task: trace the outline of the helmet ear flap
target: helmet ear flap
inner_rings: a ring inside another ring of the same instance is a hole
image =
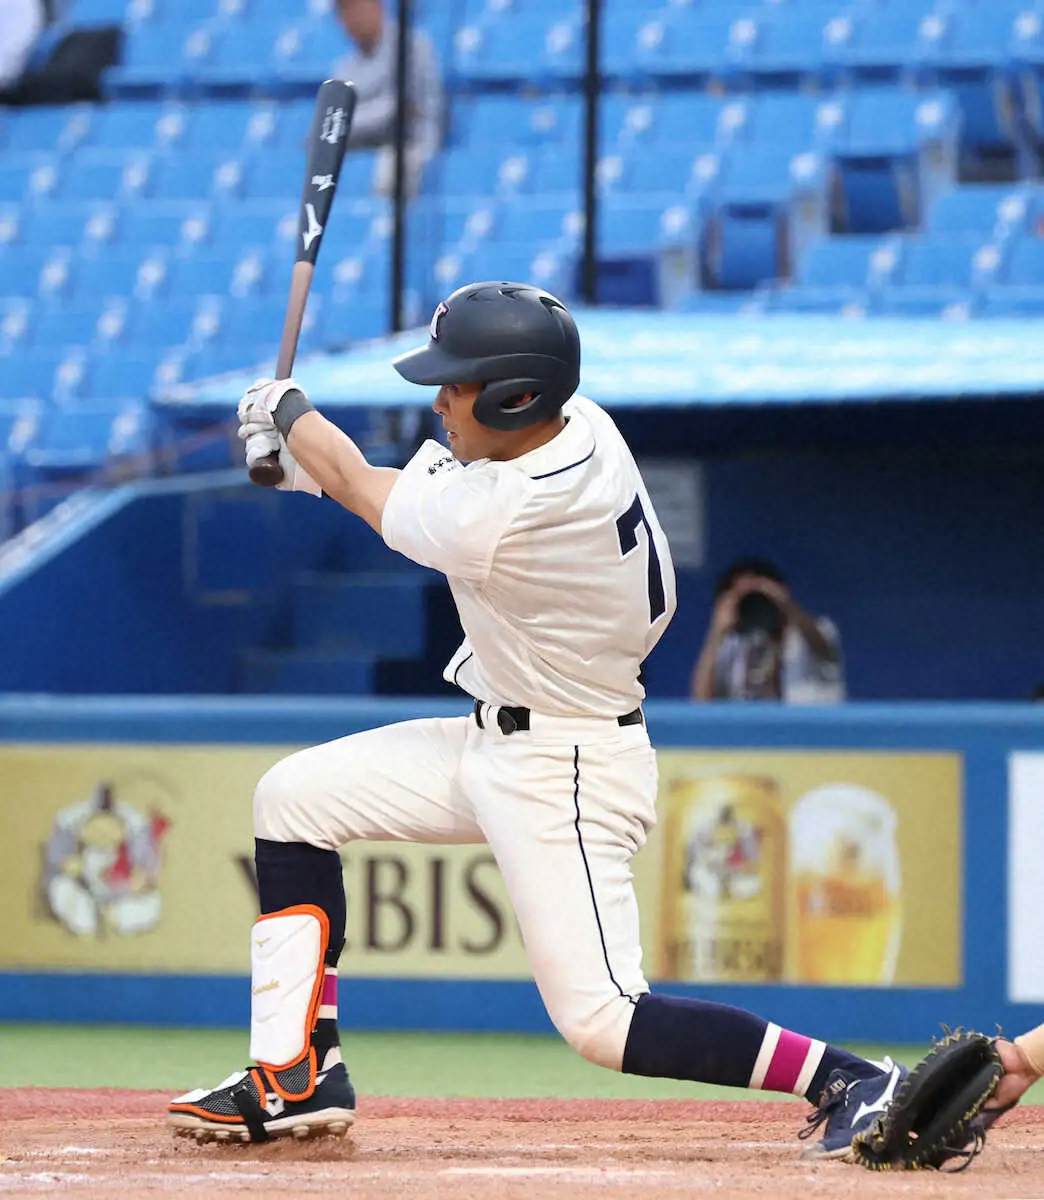
[[[520,378],[494,381],[484,384],[474,404],[473,413],[476,420],[487,427],[505,431],[524,428],[553,417],[562,407],[548,393],[546,381]],[[508,407],[508,402],[519,399],[527,394],[531,394],[528,401]]]

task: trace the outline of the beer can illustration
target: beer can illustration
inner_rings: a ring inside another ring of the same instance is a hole
[[[661,977],[699,981],[754,981],[779,979],[782,974],[785,927],[785,827],[777,784],[773,779],[752,775],[726,774],[678,780],[669,792],[667,824],[667,868],[664,873],[664,915],[660,970]]]
[[[885,797],[870,789],[852,784],[834,783],[816,788],[799,799],[790,811],[789,832],[792,925],[788,939],[791,955],[788,974],[795,982],[838,984],[887,984],[893,980],[902,936],[901,874],[896,839],[897,819],[893,806]]]

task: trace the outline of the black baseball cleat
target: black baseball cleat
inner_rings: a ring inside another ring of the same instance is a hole
[[[834,1070],[829,1076],[819,1101],[818,1110],[809,1116],[807,1126],[797,1135],[803,1140],[808,1139],[825,1124],[823,1138],[803,1150],[802,1158],[811,1160],[828,1159],[850,1159],[852,1138],[869,1128],[875,1118],[888,1108],[899,1084],[910,1072],[887,1057],[881,1062],[873,1064],[882,1068],[880,1073],[869,1078],[859,1078],[841,1069]]]
[[[196,1089],[172,1100],[168,1107],[168,1124],[175,1135],[195,1138],[199,1142],[259,1142],[278,1137],[292,1137],[299,1140],[322,1136],[343,1137],[354,1121],[356,1097],[344,1063],[339,1061],[317,1075],[314,1090],[305,1099],[289,1100],[280,1095],[269,1072],[255,1065],[235,1073],[212,1090]]]

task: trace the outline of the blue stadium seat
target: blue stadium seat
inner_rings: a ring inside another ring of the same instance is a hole
[[[147,400],[154,385],[157,371],[157,359],[151,356],[114,353],[98,357],[91,365],[89,384],[90,397],[95,401],[113,402],[127,400],[143,401]]]
[[[495,24],[486,27],[466,26],[456,36],[454,64],[456,71],[465,78],[491,81],[512,79],[543,82],[578,80],[582,72],[582,33],[576,23],[559,20],[551,13],[508,9]]]
[[[1031,286],[1015,288],[998,288],[987,294],[976,308],[976,315],[987,317],[1044,317],[1044,285],[1035,287]]]
[[[164,248],[170,250],[179,247],[194,247],[208,240],[213,219],[211,209],[207,204],[196,201],[164,201],[147,200],[130,206],[124,211],[119,228],[120,242],[127,247],[138,247],[142,251]]]
[[[760,203],[777,205],[785,202],[796,193],[821,191],[824,185],[824,160],[811,150],[795,154],[791,146],[760,143],[738,147],[724,158],[714,186],[714,196],[718,203]]]
[[[14,157],[9,161],[0,162],[0,203],[16,203],[28,199],[51,195],[60,177],[60,164],[54,156],[35,155]]]
[[[746,203],[733,201],[717,207],[705,225],[704,268],[708,282],[718,289],[749,289],[785,275],[787,246],[785,217],[776,204],[760,202]]]
[[[580,156],[577,151],[563,147],[559,152],[548,150],[533,156],[529,161],[524,184],[524,190],[531,193],[556,193],[562,196],[577,196],[582,181]]]
[[[926,228],[931,233],[979,233],[992,237],[1004,237],[1025,228],[1034,207],[1032,193],[1014,184],[982,184],[957,187],[943,193],[927,213]]]
[[[183,136],[188,120],[186,106],[178,104],[165,104],[154,100],[128,101],[101,107],[91,127],[89,143],[92,147],[103,150],[144,152],[178,143]]]
[[[659,251],[661,246],[679,242],[693,235],[690,212],[671,195],[659,198],[623,195],[605,197],[598,214],[598,251],[600,257],[617,257],[638,252],[651,255]]]
[[[806,289],[860,291],[865,288],[879,286],[888,281],[899,260],[899,246],[894,239],[871,236],[852,235],[844,237],[825,238],[814,243],[799,261],[795,273],[795,282]]]
[[[674,193],[679,200],[689,193],[696,198],[706,189],[698,170],[699,164],[710,162],[721,164],[712,146],[697,148],[689,147],[684,151],[666,155],[660,147],[653,146],[632,150],[622,158],[622,174],[618,182],[630,193]],[[715,176],[710,172],[706,177],[707,183]],[[612,190],[607,180],[604,190]]]
[[[317,87],[324,79],[333,76],[335,66],[344,52],[343,35],[325,22],[321,22],[285,32],[275,43],[272,59],[272,72],[275,78],[294,87]]]
[[[577,96],[555,95],[533,98],[510,95],[480,95],[472,98],[460,97],[453,104],[454,141],[482,150],[492,145],[538,146],[551,142],[558,144],[578,144],[582,136],[582,110]]]
[[[68,251],[52,246],[8,246],[0,249],[0,297],[29,297],[37,295],[58,300],[69,294],[75,273],[74,263]]]
[[[210,52],[194,73],[199,82],[208,87],[219,88],[248,84],[260,77],[272,76],[275,66],[277,45],[282,37],[285,45],[284,28],[286,21],[277,23],[240,21],[214,41]]]
[[[957,7],[949,23],[948,34],[933,66],[932,80],[955,94],[962,118],[960,138],[963,147],[975,153],[1014,150],[1018,137],[1015,116],[1016,106],[1013,82],[1009,75],[1017,13],[999,2],[994,4]],[[1026,0],[1024,7],[1029,7],[1031,0]]]
[[[282,200],[296,205],[300,192],[305,163],[304,152],[302,148],[295,151],[260,156],[244,164],[244,171],[240,190],[242,195],[251,200]]]
[[[57,195],[66,200],[114,201],[133,198],[142,191],[148,180],[150,164],[148,158],[137,152],[100,151],[84,151],[65,166],[58,184]]]
[[[885,312],[914,315],[940,313],[955,309],[969,313],[976,297],[988,285],[1003,262],[1002,251],[994,244],[984,244],[978,239],[936,237],[907,240],[896,279],[891,286],[883,288],[874,306]]]
[[[448,197],[492,195],[501,185],[502,178],[507,172],[504,164],[508,163],[519,182],[525,177],[529,163],[527,155],[521,153],[512,155],[499,152],[479,154],[469,147],[451,147],[440,155],[431,176],[436,191]]]
[[[234,245],[270,247],[280,245],[288,246],[295,241],[298,222],[297,202],[288,200],[251,200],[215,206],[213,218],[213,240],[216,245],[228,246]]]
[[[134,28],[125,39],[121,64],[106,71],[104,86],[109,95],[125,98],[137,96],[153,96],[183,85],[185,81],[196,76],[213,51],[219,34],[203,25],[192,27],[182,23],[151,22]]]
[[[853,22],[851,36],[832,45],[830,52],[831,60],[851,78],[866,81],[894,80],[931,60],[938,53],[946,31],[945,22],[933,13],[926,14],[916,3],[886,7],[874,5],[862,10]]]
[[[199,254],[173,260],[170,268],[169,293],[172,298],[181,300],[204,295],[228,295],[240,298],[246,298],[256,293],[261,287],[265,277],[266,261],[264,254],[255,248],[236,253],[230,248],[225,256]]]
[[[85,407],[66,411],[49,410],[41,415],[36,435],[22,454],[23,463],[38,477],[49,478],[98,470],[112,458],[146,455],[150,449],[151,417],[145,405],[136,404],[114,409],[110,405]]]
[[[845,110],[844,103],[836,97],[786,92],[764,92],[752,98],[749,134],[760,142],[792,147],[795,152],[802,149],[829,149],[843,124]]]
[[[18,237],[21,243],[30,246],[74,246],[107,244],[113,239],[121,222],[117,205],[103,202],[46,202],[27,208],[21,218]]]
[[[1044,287],[1044,238],[1033,238],[1027,237],[1018,240],[1013,246],[1007,262],[1007,267],[1001,278],[1006,287],[1020,287],[1039,288]]]
[[[201,302],[170,303],[159,301],[136,307],[131,319],[130,333],[135,346],[142,350],[150,350],[160,359],[173,348],[202,345],[219,334],[227,306],[213,300],[207,299]]]
[[[6,358],[11,355],[22,351],[31,338],[34,325],[34,310],[32,302],[27,298],[14,298],[0,301],[0,358]]]
[[[530,246],[534,248],[563,240],[574,241],[578,238],[582,227],[582,219],[572,204],[560,192],[544,196],[527,197],[524,202],[510,204],[497,214],[494,227],[496,242]]]
[[[4,361],[4,368],[0,373],[0,400],[26,398],[46,402],[55,399],[73,400],[81,393],[86,373],[83,357],[74,352],[67,355],[60,351],[45,348],[14,355]]]
[[[122,306],[106,309],[95,306],[87,307],[72,305],[43,305],[38,308],[34,322],[34,341],[37,346],[49,350],[68,350],[75,347],[86,348],[93,344],[107,345],[119,339],[126,326],[126,310]]]
[[[275,142],[280,122],[280,107],[270,102],[257,103],[241,100],[211,100],[205,103],[193,105],[188,111],[187,123],[181,144],[185,151],[210,157],[234,157],[242,152]]]
[[[78,25],[101,23],[122,23],[128,5],[128,0],[73,0],[68,13]]]
[[[817,77],[823,71],[825,43],[828,22],[821,11],[803,12],[789,8],[771,18],[757,21],[755,38],[750,46],[743,63],[744,75],[758,87],[797,87],[810,77]]]
[[[207,157],[190,155],[163,158],[157,162],[150,177],[149,190],[156,199],[163,201],[201,199],[238,195],[243,185],[245,168],[239,159],[226,155]]]
[[[118,297],[148,300],[163,291],[169,269],[165,252],[150,254],[147,250],[130,248],[101,254],[83,254],[78,258],[75,283],[72,292],[75,301],[86,304],[103,297]]]
[[[314,114],[315,104],[314,99],[307,100],[290,100],[277,106],[274,111],[276,123],[273,135],[274,145],[281,150],[292,149],[302,150],[309,131]]]
[[[0,144],[5,155],[11,155],[46,152],[68,153],[84,140],[92,123],[94,112],[92,105],[80,105],[13,109],[9,110]]]

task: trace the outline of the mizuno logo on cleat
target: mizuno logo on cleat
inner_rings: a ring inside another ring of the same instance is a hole
[[[888,1083],[880,1097],[872,1104],[861,1104],[853,1119],[853,1126],[858,1126],[865,1116],[884,1111],[891,1104],[900,1076],[900,1066],[893,1065]]]

